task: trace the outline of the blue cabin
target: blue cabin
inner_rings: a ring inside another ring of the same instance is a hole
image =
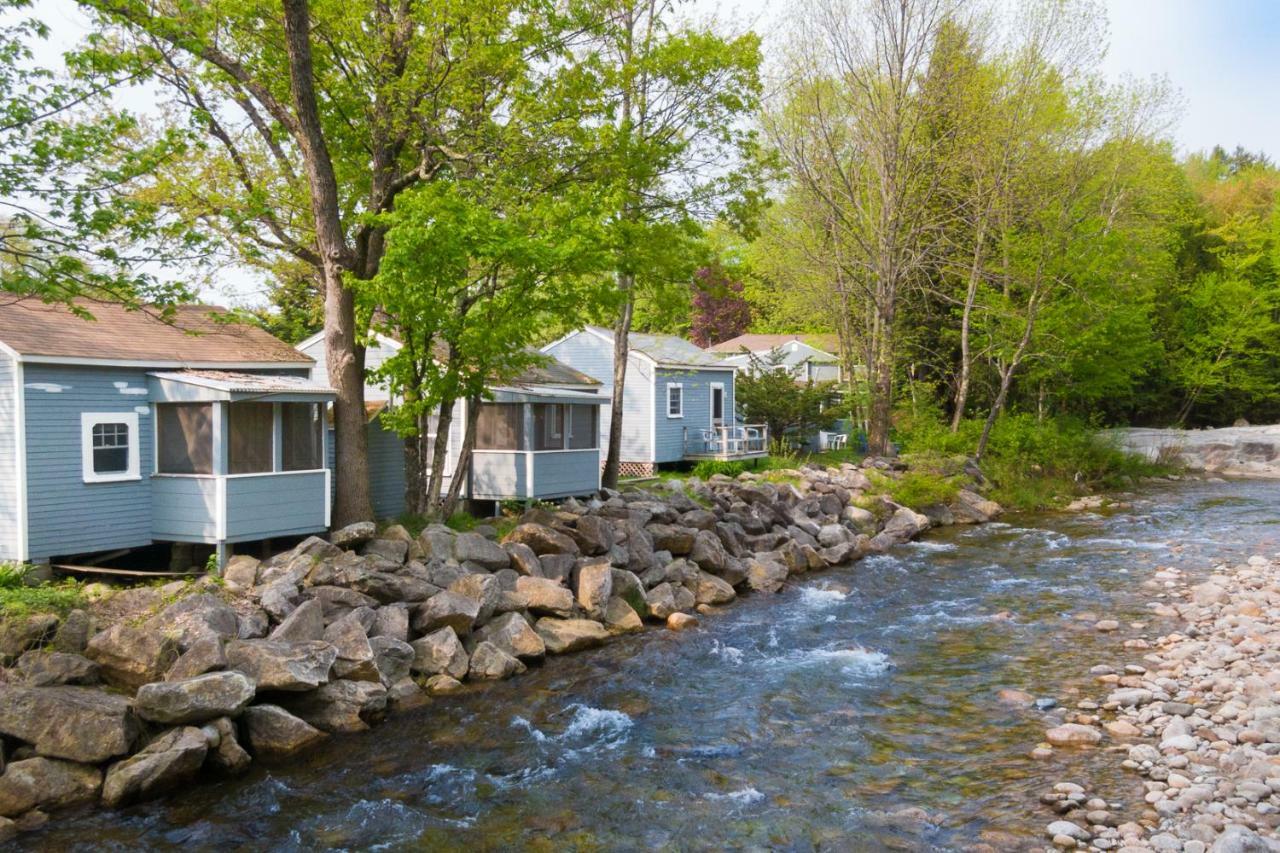
[[[474,501],[546,500],[589,495],[600,488],[599,424],[601,407],[609,401],[600,394],[601,382],[548,356],[545,364],[530,369],[509,382],[492,386],[478,416],[476,444],[460,495]],[[394,404],[385,385],[367,382],[365,392],[368,421],[370,488],[375,514],[380,518],[393,518],[404,512],[406,482],[404,440],[381,422],[384,411]],[[467,403],[456,403],[450,426],[444,486],[446,490],[455,475],[467,418]],[[374,371],[402,345],[392,337],[374,333],[366,345],[365,371]],[[299,350],[313,359],[312,380],[320,382],[325,372],[323,336],[317,334],[297,345]]]
[[[735,366],[677,336],[633,333],[628,338],[629,351],[624,394],[621,469],[624,476],[648,476],[661,464],[707,459],[736,460],[766,457],[769,439],[765,425],[739,423],[735,415]],[[542,351],[603,383],[601,392],[606,401],[612,397],[614,336],[612,330],[589,325],[545,346]],[[602,446],[607,446],[610,413],[607,407],[602,413],[600,428]]]
[[[72,308],[24,300],[0,306],[0,561],[69,561],[82,555],[134,549],[161,542],[209,544],[224,558],[231,544],[319,532],[329,527],[331,470],[327,463],[323,410],[336,394],[310,377],[313,361],[259,328],[227,321],[223,309],[195,305],[179,306],[166,321],[150,310],[128,310],[116,304],[84,301]]]

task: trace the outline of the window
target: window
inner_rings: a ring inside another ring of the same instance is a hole
[[[160,404],[156,405],[157,427],[157,451],[158,473],[207,475],[212,473],[213,439],[213,405],[206,403],[195,404]]]
[[[572,449],[594,449],[598,447],[598,407],[594,405],[575,405],[570,407],[570,430],[568,446]]]
[[[272,403],[234,402],[229,405],[228,474],[264,473],[273,471],[273,443],[274,423]]]
[[[677,383],[667,384],[667,405],[668,417],[673,418],[678,418],[683,417],[683,392],[682,384]]]
[[[534,404],[533,409],[534,431],[534,450],[559,450],[565,447],[564,435],[565,429],[564,415],[566,407],[559,404]]]
[[[476,448],[484,450],[522,450],[523,436],[523,406],[518,404],[482,403],[478,414],[476,432]]]
[[[282,471],[318,470],[324,467],[323,450],[323,420],[320,415],[320,406],[313,403],[284,403],[280,405],[282,442]]]
[[[82,472],[84,481],[88,483],[111,482],[140,479],[139,458],[138,415],[134,413],[82,413]]]

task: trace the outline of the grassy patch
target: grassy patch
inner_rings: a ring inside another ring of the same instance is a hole
[[[747,464],[742,461],[710,460],[701,460],[693,467],[692,475],[706,481],[716,474],[735,478],[747,470]]]
[[[34,567],[15,563],[0,563],[0,617],[23,616],[35,613],[52,613],[63,614],[85,603],[81,584],[73,580],[36,584],[28,584],[28,576]]]

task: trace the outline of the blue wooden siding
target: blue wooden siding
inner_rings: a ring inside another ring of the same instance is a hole
[[[652,385],[652,364],[634,355],[629,360],[624,392],[623,417],[622,461],[654,462],[651,445],[653,414]],[[613,381],[613,344],[590,332],[580,331],[548,348],[547,352],[562,362],[602,382],[604,386],[599,394],[606,400],[611,400]],[[600,445],[607,452],[611,413],[610,405],[601,406],[600,425]]]
[[[526,454],[521,452],[483,451],[473,454],[471,489],[471,498],[486,500],[499,500],[530,497],[528,489]]]
[[[17,560],[23,556],[19,551],[21,538],[19,528],[20,520],[17,475],[17,401],[14,382],[18,366],[8,357],[0,353],[0,560]]]
[[[684,457],[684,439],[686,427],[691,436],[711,426],[711,383],[723,383],[725,393],[724,412],[726,424],[733,422],[734,402],[734,372],[730,370],[709,369],[703,370],[684,370],[663,368],[659,370],[656,382],[657,400],[656,439],[657,451],[655,461],[660,463],[679,461]],[[671,383],[682,385],[683,417],[675,418],[668,417],[668,387]]]
[[[405,512],[405,495],[406,481],[404,440],[392,430],[382,428],[380,415],[370,423],[368,429],[368,445],[371,498],[375,515],[379,519],[396,518]]]
[[[31,559],[142,546],[151,543],[150,477],[154,459],[151,416],[148,402],[146,369],[137,369],[28,364],[24,366],[25,435],[27,450],[29,553]],[[87,412],[134,413],[138,415],[141,480],[103,483],[83,483],[82,468],[81,414]]]
[[[311,533],[325,529],[325,472],[303,472],[297,473],[226,478],[227,519],[226,526],[226,541],[249,541],[263,538]]]
[[[187,477],[158,475],[151,480],[151,525],[153,538],[163,541],[216,542],[217,488],[216,479],[212,477]]]
[[[596,449],[565,451],[533,454],[534,476],[533,480],[534,498],[547,498],[589,494],[598,490],[600,483],[600,451]]]

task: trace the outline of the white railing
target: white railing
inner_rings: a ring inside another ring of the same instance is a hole
[[[685,456],[699,456],[725,458],[766,455],[768,450],[768,427],[764,424],[745,424],[696,429],[685,428],[684,435]]]

